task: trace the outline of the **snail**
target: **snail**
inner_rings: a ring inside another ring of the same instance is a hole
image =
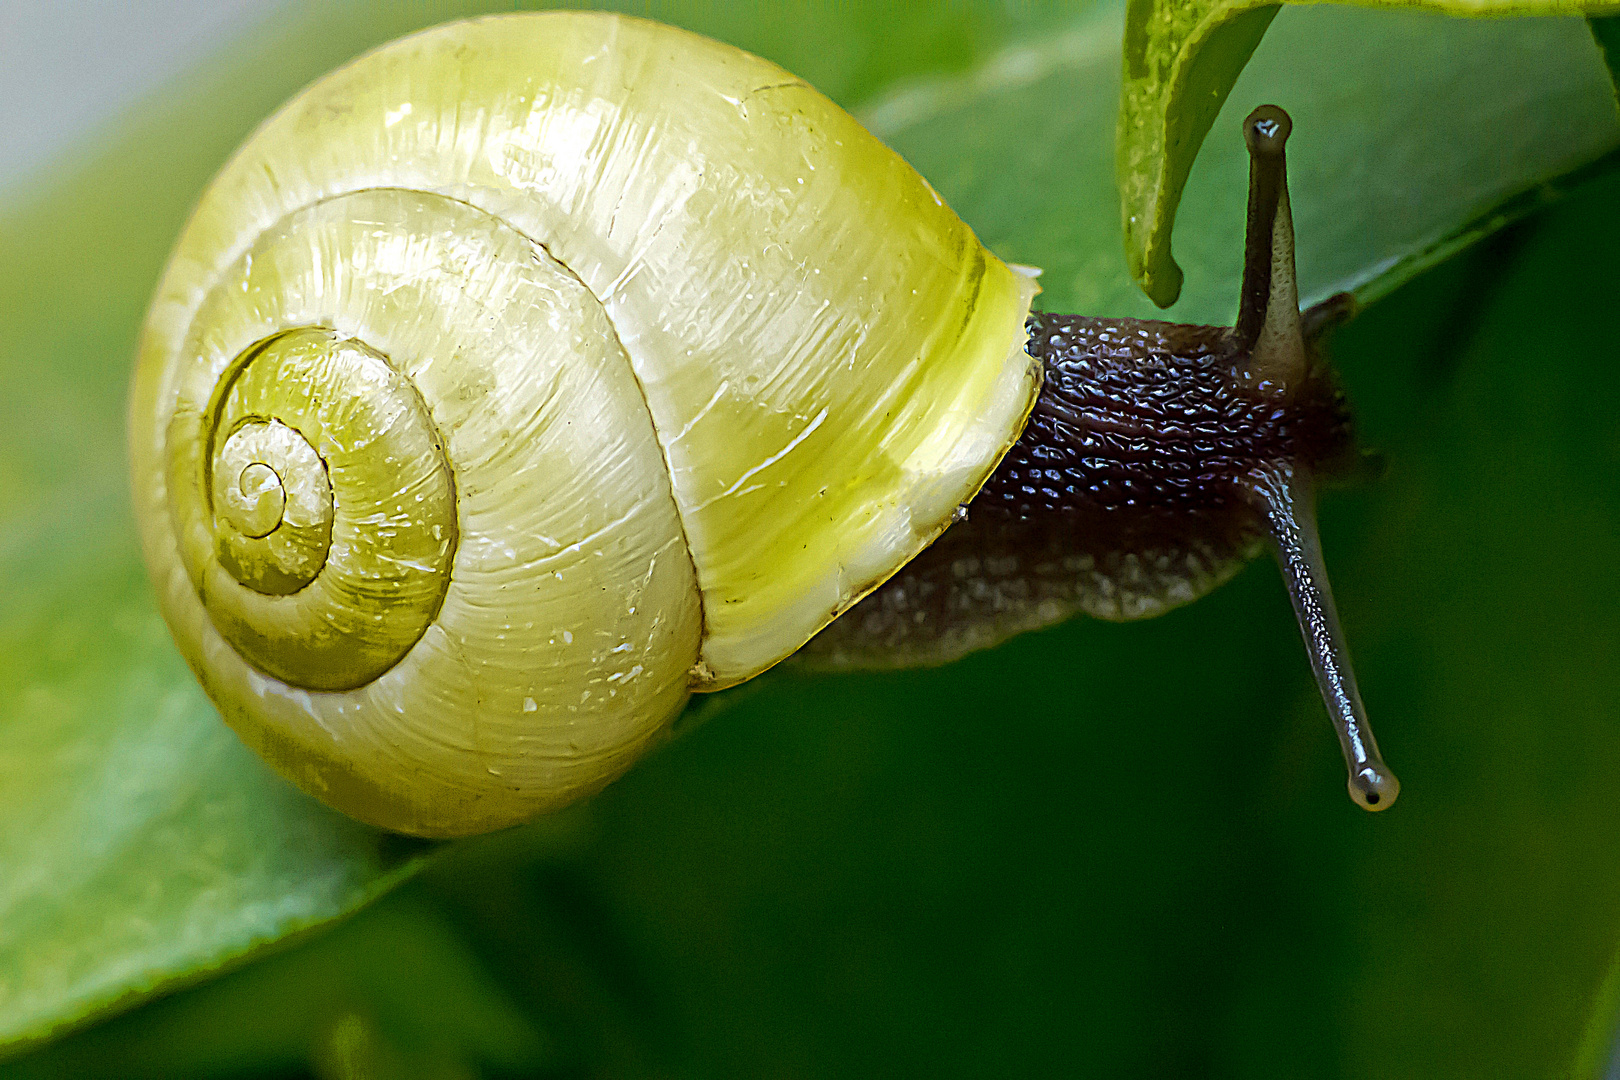
[[[511,825],[601,789],[666,732],[692,692],[732,687],[796,652],[833,667],[933,664],[1080,611],[1115,620],[1153,615],[1207,592],[1268,543],[1276,550],[1361,806],[1386,808],[1399,790],[1368,729],[1325,577],[1313,516],[1313,480],[1351,454],[1350,417],[1316,343],[1353,305],[1343,296],[1299,313],[1285,172],[1286,113],[1266,105],[1245,122],[1252,167],[1241,311],[1232,329],[1032,313],[1033,272],[994,257],[909,166],[809,85],[747,52],[653,22],[602,13],[549,12],[455,22],[385,45],[312,84],[263,124],[216,176],[178,240],[144,324],[129,405],[132,474],[143,552],[173,638],[225,720],[278,771],[334,808],[381,827],[426,836],[466,835]]]

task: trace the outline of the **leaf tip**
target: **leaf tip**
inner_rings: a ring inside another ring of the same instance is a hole
[[[1157,258],[1150,255],[1139,267],[1133,268],[1139,284],[1147,296],[1160,308],[1167,308],[1176,302],[1180,295],[1184,280],[1183,272],[1172,256],[1166,254]]]

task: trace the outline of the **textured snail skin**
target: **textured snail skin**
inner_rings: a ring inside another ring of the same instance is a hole
[[[614,15],[547,12],[454,23],[383,47],[312,85],[267,122],[214,180],[176,246],[144,327],[131,404],[131,465],[144,552],[175,640],[226,720],[288,778],[335,807],[380,826],[423,835],[465,835],[515,823],[591,792],[619,774],[665,730],[692,689],[719,689],[777,662],[935,539],[1017,438],[1039,387],[1040,367],[1023,349],[1032,282],[995,259],[907,165],[812,88],[763,60],[682,31]]]
[[[1250,477],[1278,462],[1322,476],[1344,470],[1354,452],[1348,407],[1318,349],[1319,328],[1306,336],[1311,372],[1286,404],[1247,388],[1232,375],[1240,355],[1232,328],[1040,313],[1031,316],[1029,350],[1046,367],[1043,387],[1024,433],[956,523],[937,542],[807,644],[798,659],[808,667],[885,669],[939,664],[1080,614],[1116,622],[1151,617],[1197,599],[1226,581],[1265,545],[1268,526],[1246,490]]]

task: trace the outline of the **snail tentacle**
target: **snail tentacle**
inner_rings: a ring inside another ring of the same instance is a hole
[[[1298,304],[1293,225],[1288,197],[1285,148],[1292,126],[1288,115],[1277,106],[1264,105],[1254,110],[1242,125],[1250,158],[1250,177],[1244,263],[1238,315],[1232,332],[1238,360],[1235,375],[1241,385],[1274,396],[1285,397],[1306,378],[1307,357]]]
[[[1294,608],[1318,686],[1341,745],[1348,772],[1348,788],[1352,798],[1368,811],[1381,811],[1392,805],[1401,789],[1398,780],[1383,762],[1360,696],[1321,552],[1309,472],[1282,461],[1254,472],[1246,486],[1264,515],[1268,532]]]

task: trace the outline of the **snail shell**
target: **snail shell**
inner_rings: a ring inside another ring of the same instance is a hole
[[[263,125],[209,186],[178,243],[145,323],[130,407],[133,482],[145,556],[179,648],[228,722],[289,779],[340,810],[383,827],[425,835],[462,835],[509,825],[592,792],[623,771],[667,726],[693,689],[718,689],[749,678],[787,655],[936,538],[1017,437],[1040,383],[1023,331],[1034,283],[992,257],[914,171],[814,89],[761,59],[686,32],[613,14],[548,13],[493,17],[443,26],[383,47],[313,84]]]

